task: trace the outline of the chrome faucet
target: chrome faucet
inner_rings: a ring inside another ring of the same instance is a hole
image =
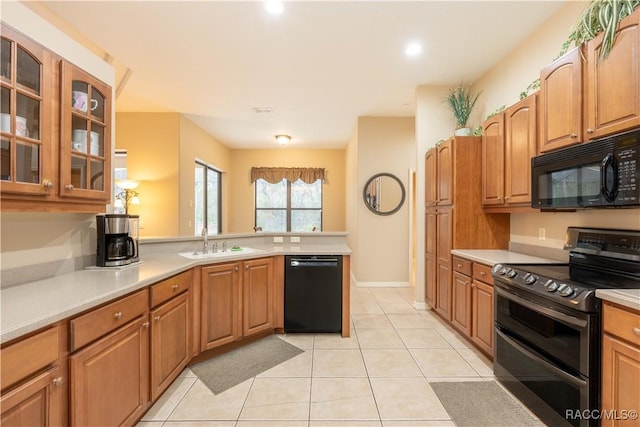
[[[206,254],[207,254],[208,250],[208,231],[206,227],[203,227],[203,228],[201,232],[201,236],[203,237],[203,253]]]

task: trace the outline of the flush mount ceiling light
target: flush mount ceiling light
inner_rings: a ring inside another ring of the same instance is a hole
[[[406,55],[411,57],[418,56],[422,51],[422,47],[419,43],[415,42],[410,42],[405,48],[405,53]]]
[[[281,145],[284,145],[290,142],[291,138],[289,135],[280,134],[275,136],[276,141]]]
[[[265,1],[264,2],[264,6],[265,10],[271,14],[276,15],[282,14],[284,9],[284,6],[282,1],[276,0],[267,0]]]

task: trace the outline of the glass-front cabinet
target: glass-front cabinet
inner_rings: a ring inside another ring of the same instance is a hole
[[[60,193],[61,197],[68,197],[109,201],[111,187],[110,173],[111,147],[110,141],[111,99],[111,88],[82,70],[67,62],[62,62],[61,109]]]
[[[2,25],[0,53],[0,83],[1,87],[0,106],[0,181],[2,192],[38,195],[46,195],[55,193],[54,187],[55,173],[50,160],[54,154],[53,144],[57,143],[57,139],[52,138],[50,121],[52,116],[51,85],[46,79],[51,77],[52,65],[51,55],[45,49]]]
[[[0,190],[2,211],[44,211],[103,212],[111,197],[111,137],[112,91],[111,87],[19,32],[1,22],[0,27]]]

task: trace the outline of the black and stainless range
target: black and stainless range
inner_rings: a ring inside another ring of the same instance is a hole
[[[595,296],[596,289],[621,288],[640,288],[640,231],[568,227],[564,248],[570,251],[568,264],[496,264],[492,272],[495,288],[494,318],[495,322],[494,373],[497,379],[533,411],[546,424],[556,426],[599,426],[601,359],[601,300]]]

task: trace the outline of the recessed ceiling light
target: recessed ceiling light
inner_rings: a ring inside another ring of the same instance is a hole
[[[408,56],[415,56],[419,55],[422,51],[422,47],[419,43],[415,42],[411,42],[406,46],[405,50],[405,54]]]
[[[272,14],[277,15],[278,15],[283,13],[284,7],[283,2],[278,0],[266,0],[264,3],[264,7],[266,11]]]

